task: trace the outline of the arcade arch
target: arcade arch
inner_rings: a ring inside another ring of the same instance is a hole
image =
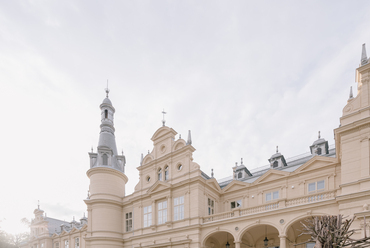
[[[242,232],[241,236],[240,237],[240,248],[263,248],[270,247],[268,248],[276,247],[280,247],[280,245],[279,230],[275,227],[271,225],[267,224],[259,224],[248,228]]]
[[[232,248],[235,248],[234,240],[235,242],[234,236],[230,233],[226,231],[218,231],[208,235],[205,239],[205,241],[203,247],[206,248],[225,248],[227,243],[231,246],[228,247]]]

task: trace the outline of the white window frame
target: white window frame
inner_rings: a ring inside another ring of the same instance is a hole
[[[181,197],[174,198],[174,221],[180,220],[184,219],[184,196],[179,196]]]
[[[208,214],[209,215],[213,215],[214,213],[214,200],[210,198],[208,198],[207,206]]]
[[[59,242],[55,242],[55,248],[60,248],[59,244],[61,244]]]
[[[127,232],[131,232],[132,230],[132,223],[133,219],[132,216],[132,212],[127,212],[125,215],[126,231]]]
[[[237,200],[230,202],[230,207],[231,209],[238,208],[242,207],[242,200],[240,199],[238,200]]]
[[[166,166],[164,170],[164,179],[165,181],[169,180],[169,166]]]
[[[307,192],[310,194],[318,192],[321,192],[325,190],[325,180],[323,179],[324,180],[320,180],[313,182],[307,184]],[[320,189],[319,190],[319,186],[320,184]],[[323,185],[322,187],[321,185],[322,183]],[[311,191],[310,189],[311,186]]]
[[[265,194],[265,201],[267,202],[279,199],[279,190],[275,190],[277,191],[273,191],[266,193]]]
[[[152,225],[152,206],[150,205],[148,206],[147,206],[143,208],[144,213],[143,217],[144,215],[144,224],[143,222],[144,227],[148,227]]]
[[[158,210],[158,224],[163,224],[167,222],[167,201],[162,201],[164,202],[160,202],[157,204]]]
[[[69,248],[69,240],[64,240],[64,248]]]
[[[161,181],[162,181],[162,168],[159,168],[157,175],[158,173],[158,180]]]
[[[75,248],[80,248],[80,238],[79,237],[75,237],[74,242],[75,240]]]

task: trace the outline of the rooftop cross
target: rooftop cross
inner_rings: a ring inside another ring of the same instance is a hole
[[[163,113],[163,118],[162,123],[164,127],[165,125],[165,116],[164,116],[166,113],[163,108],[162,115]]]
[[[107,88],[105,89],[106,95],[107,99],[108,98],[109,92],[110,91],[108,87],[108,78],[107,80]]]

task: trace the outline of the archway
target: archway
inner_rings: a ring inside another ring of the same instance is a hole
[[[276,248],[280,247],[280,245],[279,230],[273,226],[272,225],[264,224],[260,224],[255,226],[251,227],[244,231],[242,235],[241,236],[241,240],[240,247],[243,248]]]
[[[303,228],[302,222],[306,224],[306,220],[309,218],[313,218],[313,216],[307,216],[296,220],[289,225],[285,230],[287,242],[287,248],[313,248],[315,244],[315,243],[312,242],[308,243],[304,243],[310,239],[310,236],[305,234],[306,235],[301,235]]]
[[[214,233],[213,233],[208,237],[207,238],[205,242],[205,248],[225,248],[227,243],[230,245],[230,248],[235,248],[234,239],[233,235],[231,233],[224,231],[219,231]]]

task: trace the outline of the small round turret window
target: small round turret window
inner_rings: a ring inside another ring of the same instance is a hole
[[[149,175],[146,179],[147,182],[150,182],[151,179]]]
[[[183,166],[181,165],[183,164],[179,164],[177,168],[179,171],[181,170]]]

